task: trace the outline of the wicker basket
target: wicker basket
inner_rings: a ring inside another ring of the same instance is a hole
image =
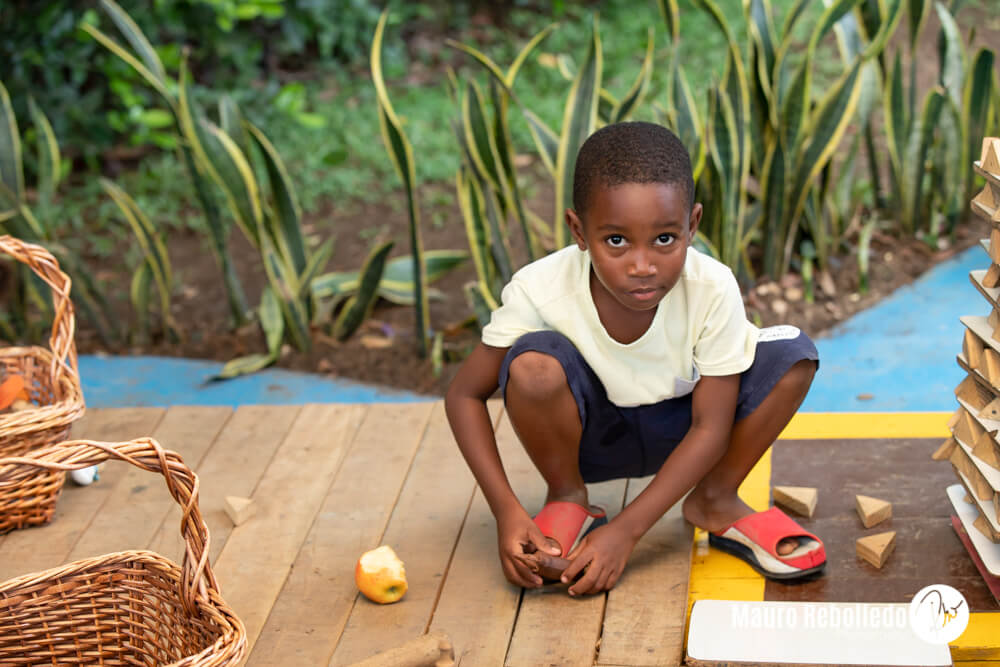
[[[50,339],[50,349],[36,346],[25,347],[15,346],[0,348],[0,371],[21,375],[34,408],[0,415],[0,457],[18,456],[65,439],[72,423],[83,415],[85,407],[79,379],[74,338],[75,320],[70,294],[70,279],[60,269],[54,257],[41,246],[26,243],[8,235],[0,236],[0,251],[27,265],[52,288],[55,314]],[[21,485],[0,490],[0,535],[17,528],[44,524],[52,518],[65,475],[58,471],[38,471],[33,476],[25,477]]]
[[[154,439],[144,438],[122,443],[71,441],[57,444],[23,457],[0,459],[0,485],[19,484],[38,467],[59,472],[87,467],[111,458],[122,459],[144,470],[163,473],[172,496],[184,510],[180,528],[186,545],[182,567],[150,551],[124,551],[82,560],[43,572],[21,576],[0,584],[0,665],[165,665],[212,667],[238,664],[246,649],[246,631],[238,616],[225,604],[208,561],[209,533],[198,506],[198,478],[175,452],[164,450]]]

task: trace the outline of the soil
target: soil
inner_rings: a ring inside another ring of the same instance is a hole
[[[366,382],[432,395],[443,395],[461,360],[479,339],[461,286],[475,277],[470,261],[434,285],[446,298],[431,302],[431,324],[435,331],[443,331],[446,364],[435,374],[431,361],[416,356],[413,309],[380,301],[361,329],[346,342],[338,342],[320,330],[315,332],[313,349],[306,354],[285,346],[277,366]],[[956,229],[955,238],[935,249],[918,240],[876,233],[871,242],[869,291],[861,294],[855,254],[833,259],[829,272],[818,281],[813,300],[807,300],[800,275],[790,274],[778,284],[767,282],[744,286],[747,315],[761,327],[782,323],[794,324],[816,338],[857,312],[870,307],[898,288],[909,283],[936,264],[988,235],[988,225],[971,218]],[[222,362],[243,355],[267,350],[257,325],[232,331],[219,270],[203,237],[191,231],[174,233],[168,240],[168,248],[180,285],[173,302],[173,314],[185,335],[181,342],[172,343],[162,339],[121,349],[106,349],[92,330],[83,325],[76,335],[80,353],[146,354],[211,359]],[[335,251],[326,270],[356,270],[378,238],[396,239],[393,257],[408,253],[408,222],[404,197],[399,194],[378,202],[329,202],[305,218],[305,233],[323,239],[335,234]],[[445,185],[424,185],[421,190],[424,248],[429,249],[468,249],[463,225],[456,205],[426,204],[453,200],[453,188]],[[238,231],[232,235],[232,252],[250,304],[255,305],[266,281],[258,255]],[[961,26],[978,28],[973,41],[977,47],[997,43],[1000,27],[981,7],[968,6],[959,17]],[[917,53],[922,60],[936,64],[937,18],[932,11]],[[553,209],[552,191],[541,188],[528,206],[548,220]],[[123,267],[103,266],[98,275],[114,284],[127,285],[131,276]],[[930,86],[936,67],[921,68],[921,87]],[[117,296],[123,317],[130,317],[125,288]],[[856,249],[856,233],[845,241]],[[537,164],[528,168],[540,173]]]

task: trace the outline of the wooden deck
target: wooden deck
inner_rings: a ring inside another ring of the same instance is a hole
[[[201,477],[200,504],[211,532],[211,558],[225,598],[247,625],[250,665],[348,665],[432,630],[447,632],[463,665],[669,665],[681,662],[693,535],[676,512],[669,513],[639,543],[622,580],[611,593],[578,600],[553,590],[523,592],[504,581],[498,562],[494,521],[454,443],[441,403],[283,406],[250,406],[237,408],[187,407],[92,410],[74,429],[73,437],[117,441],[150,435],[181,455]],[[180,561],[179,512],[159,478],[123,464],[107,464],[97,485],[82,488],[67,484],[52,524],[0,537],[0,581],[94,555],[143,547]],[[357,595],[353,570],[359,554],[382,543],[391,545],[405,562],[410,591],[400,603],[378,606]],[[530,512],[539,508],[545,489],[497,403],[492,408],[499,445],[512,483]],[[641,490],[644,479],[594,485],[591,498],[613,513]],[[258,505],[257,515],[235,529],[222,509],[226,495],[252,497]]]

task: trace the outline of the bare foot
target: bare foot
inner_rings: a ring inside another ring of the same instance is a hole
[[[696,487],[685,499],[682,506],[682,515],[693,524],[709,532],[717,532],[726,528],[736,521],[756,512],[735,494],[718,497],[709,498]],[[793,552],[799,545],[799,539],[793,537],[783,539],[779,542],[776,548],[778,555],[784,556]]]

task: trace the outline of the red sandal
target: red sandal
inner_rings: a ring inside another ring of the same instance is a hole
[[[593,529],[607,523],[606,512],[601,508],[594,506],[587,508],[579,504],[567,501],[553,501],[546,504],[540,512],[533,519],[544,535],[553,539],[557,542],[562,550],[560,555],[565,556],[570,553],[580,539]]]
[[[725,530],[709,534],[710,545],[744,560],[755,570],[766,577],[773,579],[794,579],[819,573],[826,565],[825,547],[820,539],[807,531],[776,506],[768,510],[749,515],[738,520]],[[776,550],[779,543],[785,538],[798,538],[799,546],[789,554],[779,555]]]

